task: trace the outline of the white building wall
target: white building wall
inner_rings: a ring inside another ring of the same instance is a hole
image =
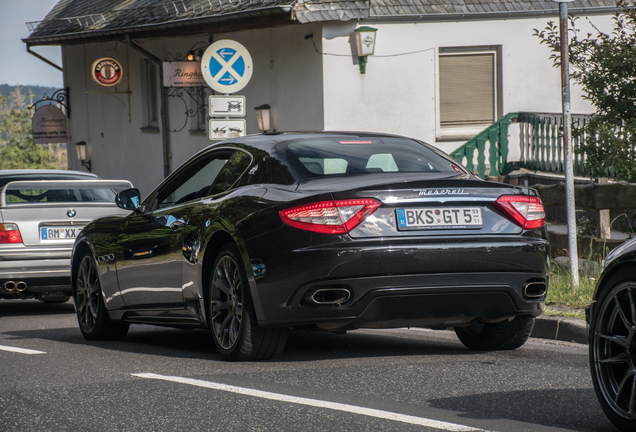
[[[502,114],[519,111],[561,112],[560,71],[552,66],[549,49],[533,35],[533,29],[543,29],[550,17],[540,18],[481,21],[407,23],[371,23],[378,31],[375,55],[369,57],[366,74],[360,74],[353,34],[357,22],[317,23],[213,35],[213,40],[232,39],[242,43],[250,52],[254,62],[254,71],[251,81],[240,93],[246,96],[247,134],[258,133],[254,107],[266,103],[272,107],[273,127],[277,130],[354,130],[401,134],[426,141],[447,152],[454,150],[466,140],[440,140],[438,96],[438,55],[440,47],[502,46]],[[146,196],[163,178],[163,153],[161,131],[142,129],[145,124],[143,89],[143,55],[121,41],[63,46],[66,86],[70,87],[71,118],[69,122],[69,168],[85,170],[76,158],[73,144],[80,141],[88,142],[93,171],[104,178],[121,178],[131,180]],[[172,171],[198,151],[212,143],[204,133],[190,133],[190,120],[182,131],[169,133]],[[186,53],[197,42],[208,42],[208,35],[186,37],[158,38],[133,41],[162,60],[166,54]],[[124,77],[117,87],[101,87],[90,78],[90,69],[94,61],[103,57],[114,57],[122,64]],[[181,100],[169,99],[169,127],[174,130],[183,127],[186,108]],[[572,96],[572,113],[590,113],[594,110],[581,96],[581,91],[574,86]],[[602,30],[611,30],[611,18],[596,16],[591,19]]]
[[[70,87],[71,118],[69,122],[69,169],[85,170],[76,158],[74,143],[84,141],[88,143],[93,172],[104,178],[128,179],[146,195],[163,179],[163,150],[160,129],[148,130],[145,123],[143,90],[145,83],[143,72],[144,55],[122,42],[71,45],[63,47],[65,70],[65,85]],[[254,107],[266,103],[272,107],[273,125],[277,130],[323,130],[321,59],[303,38],[307,32],[320,33],[319,25],[309,25],[247,31],[214,35],[214,40],[232,39],[244,44],[254,60],[254,70],[251,82],[238,93],[246,96],[246,121],[248,134],[258,133]],[[191,120],[186,118],[185,111],[193,106],[186,106],[179,98],[168,98],[169,116],[168,125],[171,130],[180,129],[187,120],[184,130],[169,133],[171,152],[172,171],[197,152],[213,143],[206,134],[190,132]],[[196,37],[160,38],[133,41],[147,51],[162,59],[166,53],[185,55],[196,42],[209,40],[207,34]],[[94,61],[103,57],[113,57],[122,65],[124,77],[116,87],[101,87],[90,78],[90,69]]]
[[[478,21],[407,23],[364,23],[378,29],[374,56],[369,56],[365,75],[359,73],[353,32],[356,23],[326,23],[323,30],[325,128],[329,130],[359,130],[400,134],[423,140],[447,152],[451,152],[464,143],[465,139],[453,141],[439,139],[438,74],[437,59],[440,47],[502,46],[502,114],[519,111],[561,113],[561,93],[560,70],[553,67],[549,47],[539,44],[539,39],[533,35],[535,28],[542,30],[550,19],[558,21],[558,17]],[[588,114],[593,112],[593,108],[582,96],[581,89],[572,85],[572,113]],[[596,16],[591,19],[601,29],[611,30],[611,18],[607,16]],[[586,25],[585,20],[579,20],[578,25]]]

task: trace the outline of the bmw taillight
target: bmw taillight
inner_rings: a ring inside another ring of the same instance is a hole
[[[0,224],[0,244],[4,244],[23,243],[21,235],[18,227],[16,224],[9,223],[5,224]]]
[[[494,205],[507,217],[516,224],[525,229],[535,229],[543,227],[546,222],[544,207],[539,197],[535,196],[515,195],[508,195],[499,197]]]
[[[382,204],[374,199],[348,199],[346,200],[336,200],[316,202],[283,210],[279,212],[282,219],[287,225],[301,229],[316,232],[330,234],[346,234],[357,226],[376,210]]]

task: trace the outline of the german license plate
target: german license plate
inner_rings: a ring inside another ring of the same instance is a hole
[[[74,240],[80,232],[84,226],[56,226],[54,227],[40,227],[40,237],[41,241]]]
[[[397,209],[398,230],[445,229],[479,228],[483,225],[481,208],[477,207],[455,207],[451,208]]]

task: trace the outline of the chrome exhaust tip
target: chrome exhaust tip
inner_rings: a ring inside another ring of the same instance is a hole
[[[15,284],[15,287],[16,291],[21,292],[25,291],[27,289],[27,285],[24,281],[20,281]]]
[[[4,289],[9,292],[13,292],[13,291],[16,287],[16,283],[13,281],[7,281],[2,285],[3,289]]]
[[[318,289],[308,294],[306,299],[313,304],[323,306],[327,305],[336,306],[340,306],[348,301],[351,297],[351,293],[348,289],[342,288],[324,288],[322,289]]]
[[[530,282],[525,285],[523,289],[523,293],[525,297],[530,298],[537,298],[541,297],[545,295],[547,291],[547,286],[545,282]]]

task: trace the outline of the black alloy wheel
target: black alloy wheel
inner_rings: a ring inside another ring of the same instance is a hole
[[[459,327],[455,328],[456,334],[462,343],[468,348],[474,350],[512,350],[520,347],[529,339],[534,323],[534,318],[530,317],[519,317],[510,321],[506,321],[495,323],[474,323],[466,327]]]
[[[278,328],[264,329],[258,325],[251,298],[244,268],[241,264],[240,254],[235,245],[229,244],[222,248],[215,262],[209,288],[209,319],[214,341],[218,351],[225,358],[229,360],[258,360],[271,358],[281,353],[286,342],[287,330]]]
[[[615,285],[611,285],[599,296],[593,312],[590,331],[590,342],[589,346],[591,370],[595,391],[605,413],[615,426],[624,431],[636,431],[636,281],[624,281]]]
[[[128,323],[111,322],[102,298],[101,288],[97,265],[91,253],[87,251],[82,257],[77,273],[74,298],[79,326],[84,337],[89,340],[106,340],[121,339],[127,334],[129,327]]]

